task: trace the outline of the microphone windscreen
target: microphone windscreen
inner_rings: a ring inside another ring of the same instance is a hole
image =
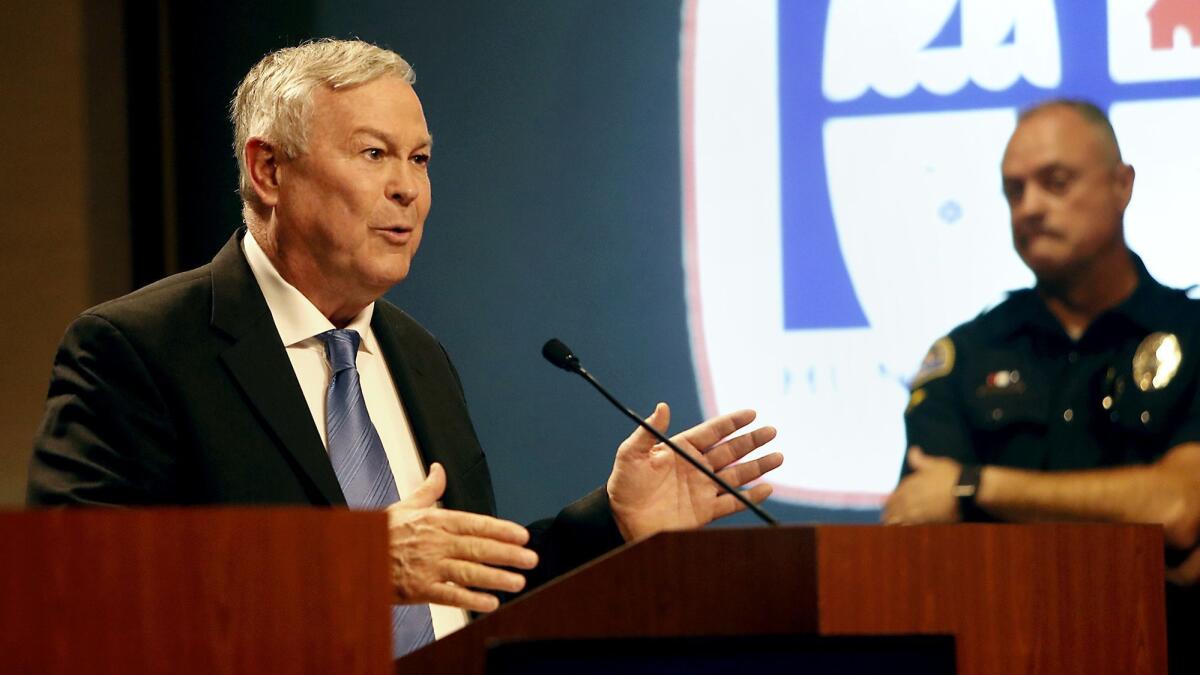
[[[559,340],[555,338],[547,341],[542,348],[542,354],[549,362],[558,367],[573,372],[577,372],[580,366],[579,360],[572,352],[569,347]]]

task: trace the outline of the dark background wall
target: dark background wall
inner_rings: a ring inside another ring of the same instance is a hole
[[[359,37],[395,50],[412,63],[435,143],[432,169],[434,204],[413,273],[388,296],[441,338],[457,364],[493,471],[502,514],[521,521],[544,516],[603,481],[629,425],[583,384],[543,362],[538,352],[545,339],[556,335],[573,346],[593,372],[636,409],[649,411],[658,399],[672,404],[675,430],[700,421],[685,319],[680,185],[678,76],[680,4],[666,1],[374,2],[263,1],[252,3],[127,3],[123,28],[127,49],[131,274],[135,285],[206,262],[241,222],[226,106],[239,78],[267,51],[318,36]],[[771,509],[786,520],[872,520],[874,513],[814,511],[772,502]]]
[[[0,343],[0,508],[22,503],[30,446],[40,417],[54,350],[69,320],[88,306],[130,290],[130,269],[126,126],[122,18],[120,4],[79,0],[48,0],[36,3],[0,3],[0,25],[6,28],[0,47],[0,200],[5,205],[0,227],[0,306],[6,321]]]

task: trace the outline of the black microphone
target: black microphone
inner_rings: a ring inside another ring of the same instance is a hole
[[[549,362],[558,367],[571,372],[579,373],[584,372],[579,360],[567,346],[558,339],[554,338],[549,340],[543,345],[542,354]]]
[[[667,445],[679,456],[718,485],[725,491],[731,494],[763,521],[774,526],[779,524],[772,516],[737,490],[697,459],[680,448],[663,434],[644,421],[641,417],[620,402],[605,389],[581,364],[579,359],[564,343],[557,339],[549,339],[542,348],[542,354],[549,362],[558,367],[581,376],[594,387],[609,401],[623,413],[644,429],[651,433],[658,441]]]

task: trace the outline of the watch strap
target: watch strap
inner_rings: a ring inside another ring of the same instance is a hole
[[[957,500],[961,516],[963,521],[972,521],[987,520],[977,503],[976,499],[980,484],[983,466],[976,464],[963,464],[957,483],[954,488],[953,493]]]

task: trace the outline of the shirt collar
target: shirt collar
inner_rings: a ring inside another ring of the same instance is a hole
[[[336,327],[312,303],[307,297],[283,278],[256,240],[251,231],[242,240],[243,251],[253,274],[264,296],[282,342],[285,347],[296,345]],[[350,321],[346,328],[357,331],[361,337],[361,348],[368,353],[376,353],[378,349],[370,324],[373,315],[374,303],[370,303]]]
[[[1131,254],[1139,277],[1138,286],[1129,298],[1112,310],[1113,314],[1123,316],[1143,329],[1154,330],[1160,325],[1164,316],[1170,311],[1164,308],[1164,301],[1168,301],[1177,291],[1161,284],[1150,275],[1140,257]]]
[[[1133,293],[1118,305],[1097,317],[1097,321],[1106,316],[1120,316],[1144,329],[1152,330],[1163,315],[1161,302],[1174,291],[1162,285],[1150,275],[1140,257],[1130,252],[1138,278],[1138,283]],[[1012,291],[1000,317],[996,317],[997,338],[1009,338],[1025,330],[1038,329],[1061,332],[1061,327],[1034,288]]]
[[[997,315],[992,319],[996,337],[1002,339],[1010,338],[1020,333],[1031,330],[1041,330],[1060,333],[1062,329],[1034,288],[1027,288],[1010,292],[1008,299],[997,311]]]

